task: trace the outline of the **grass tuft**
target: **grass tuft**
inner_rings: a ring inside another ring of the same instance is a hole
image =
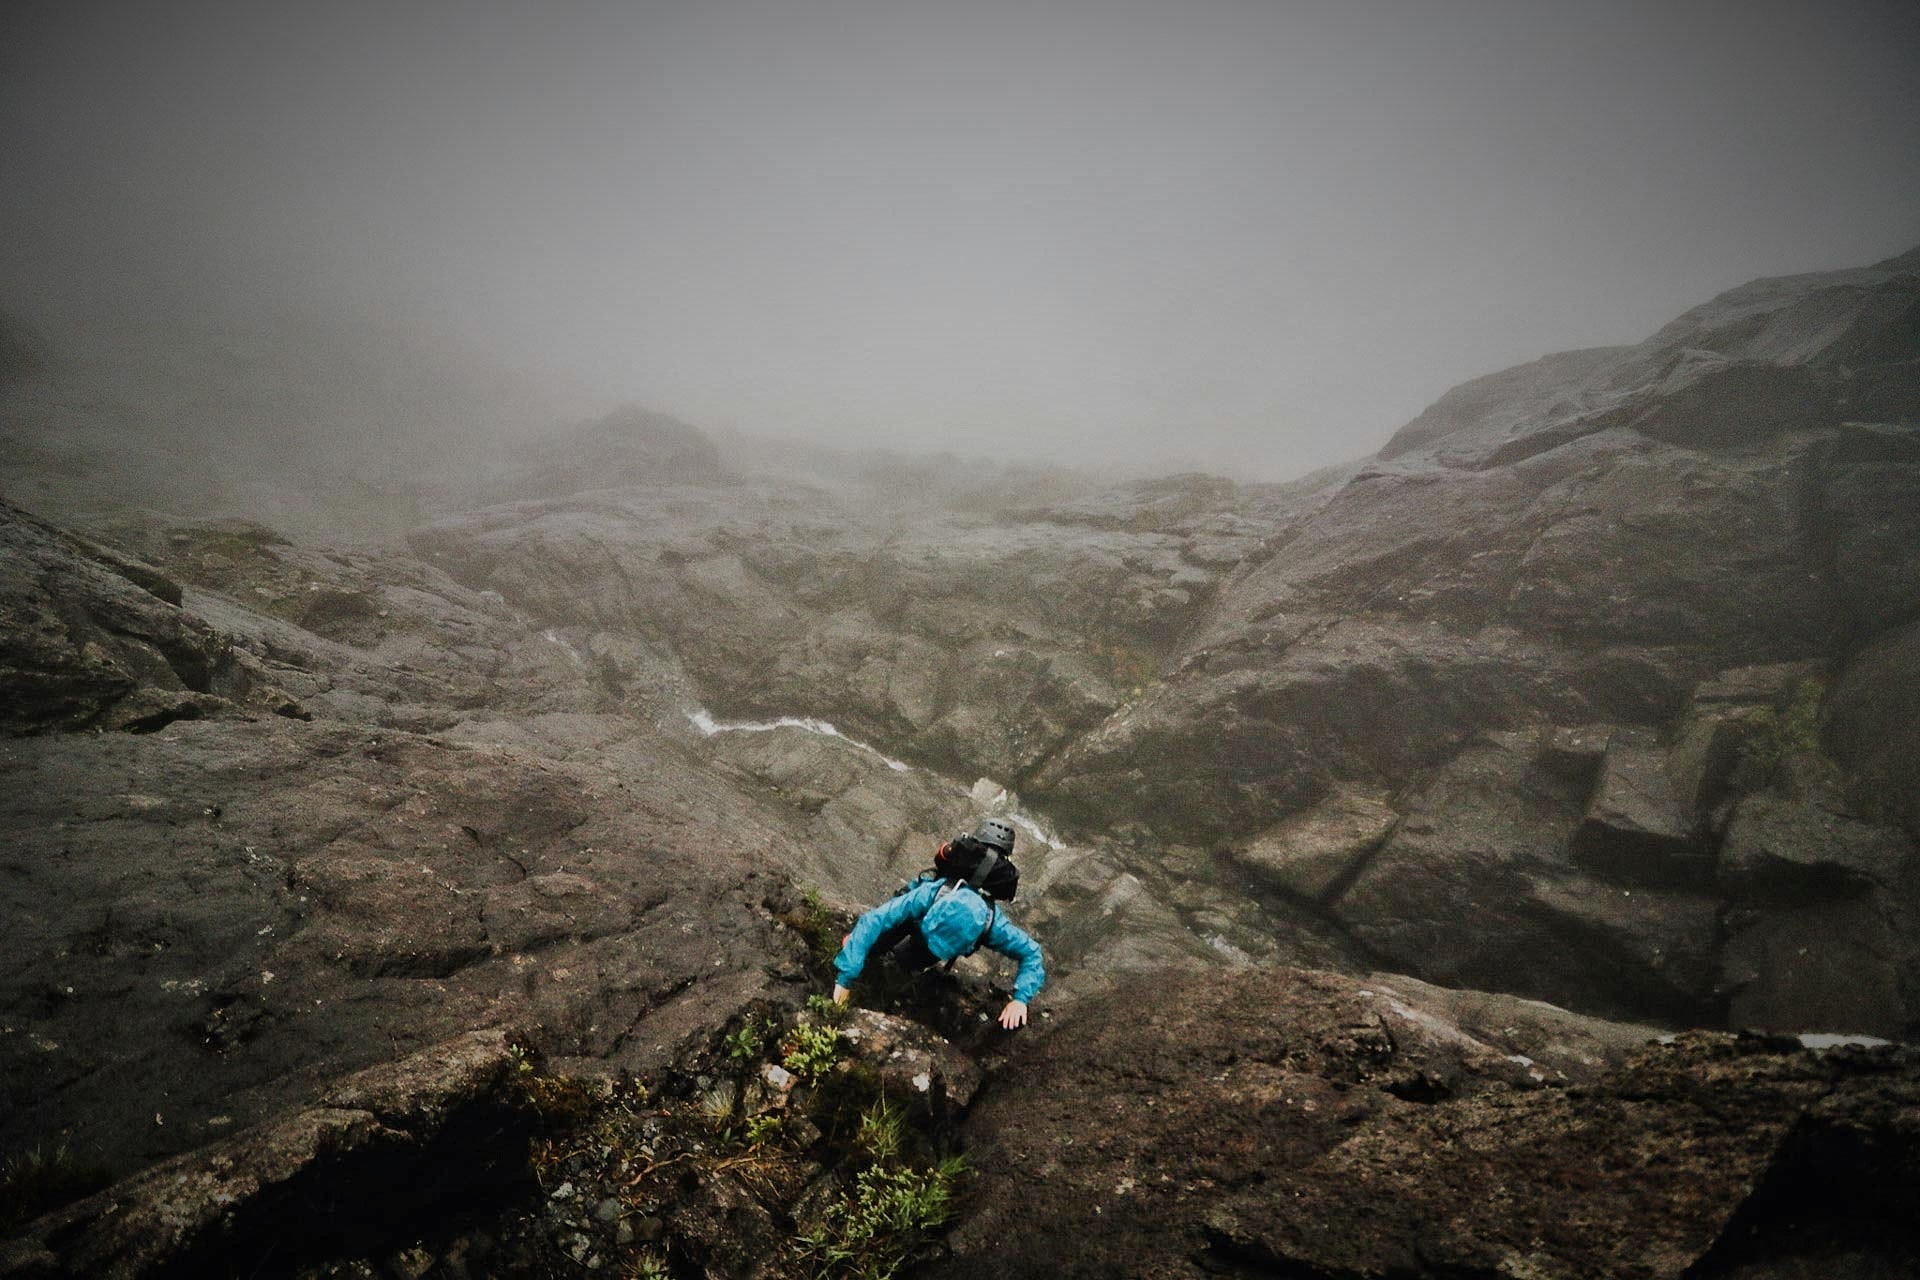
[[[51,1147],[38,1146],[0,1158],[0,1237],[4,1237],[43,1214],[108,1186],[113,1176],[104,1166],[76,1158],[64,1144]]]
[[[890,1280],[935,1230],[951,1217],[954,1186],[965,1171],[964,1157],[954,1156],[926,1168],[877,1163],[858,1174],[852,1193],[828,1210],[826,1222],[819,1229],[800,1238],[802,1255],[812,1263],[817,1277],[844,1276],[864,1280]]]

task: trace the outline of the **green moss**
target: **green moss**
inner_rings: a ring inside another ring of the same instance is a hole
[[[515,1044],[508,1049],[514,1067],[511,1086],[523,1103],[537,1114],[547,1129],[568,1129],[584,1123],[594,1110],[599,1099],[590,1083],[571,1077],[547,1073],[540,1068],[535,1053],[525,1046]]]
[[[770,1142],[778,1137],[783,1127],[783,1121],[779,1116],[768,1114],[760,1114],[748,1118],[743,1131],[743,1142],[750,1147],[758,1147]]]
[[[1796,757],[1821,754],[1820,733],[1820,711],[1825,692],[1824,681],[1806,677],[1794,685],[1784,705],[1759,711],[1752,721],[1753,729],[1743,746],[1743,770],[1771,781],[1787,763]]]
[[[852,1005],[837,1003],[829,995],[816,994],[809,997],[804,1007],[804,1012],[819,1022],[831,1026],[843,1025],[851,1015]]]

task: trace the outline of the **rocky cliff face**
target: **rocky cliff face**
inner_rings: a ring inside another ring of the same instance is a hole
[[[0,1142],[10,1152],[67,1148],[119,1172],[272,1115],[332,1076],[475,1027],[517,1028],[551,1053],[637,1069],[793,968],[796,943],[781,935],[764,902],[785,890],[783,817],[645,726],[595,716],[596,688],[562,651],[491,602],[423,568],[372,556],[321,554],[231,523],[148,529],[165,568],[71,538],[11,507],[4,508],[10,738],[0,744],[10,964],[0,995],[0,1070],[7,1092]],[[540,734],[595,747],[569,758]]]
[[[747,1014],[791,1022],[837,932],[831,907],[864,904],[925,864],[933,842],[987,810],[1022,823],[1020,920],[1041,934],[1056,974],[1043,1029],[998,1043],[947,1009],[940,1024],[988,1082],[970,1119],[958,1102],[938,1133],[1002,1175],[964,1201],[946,1271],[1009,1270],[1002,1235],[1032,1271],[1341,1275],[1800,1275],[1766,1260],[1793,1255],[1901,1274],[1914,1241],[1866,1220],[1914,1188],[1913,1065],[1901,1050],[1814,1055],[1781,1041],[1692,1036],[1648,1050],[1649,1023],[1910,1037],[1920,1025],[1920,377],[1920,258],[1753,284],[1697,309],[1638,346],[1559,354],[1451,391],[1370,460],[1281,487],[1186,475],[1132,483],[957,462],[799,452],[769,464],[638,410],[564,432],[447,485],[407,490],[426,515],[402,545],[330,545],[247,520],[117,507],[62,526],[0,504],[0,857],[11,965],[0,981],[0,1149],[14,1174],[77,1151],[112,1175],[178,1162],[31,1230],[4,1265],[51,1273],[198,1267],[289,1204],[469,1162],[534,1259],[667,1257],[684,1274],[802,1273],[782,1224],[827,1223],[855,1174],[841,1140],[795,1122],[772,1182],[687,1147],[699,1185],[607,1183],[602,1201],[645,1196],[597,1224],[552,1203],[483,1137],[539,1128],[509,1084],[530,1054],[571,1080],[645,1078],[690,1110]],[[414,1216],[458,1213],[430,1196],[346,1246],[302,1234],[300,1264],[408,1267],[386,1253]],[[452,1276],[475,1245],[470,1223],[436,1227],[427,1263]],[[60,493],[96,485],[90,462],[63,454]],[[997,973],[972,960],[960,980],[984,1004]],[[169,1207],[180,1177],[206,1190],[189,1211]],[[629,1209],[663,1235],[620,1242]],[[752,1245],[723,1244],[724,1223],[753,1222]],[[609,1084],[593,1126],[632,1101]]]
[[[911,482],[851,470],[686,488],[632,488],[448,514],[414,536],[415,550],[469,586],[495,591],[589,647],[636,641],[673,654],[702,698],[731,714],[820,716],[934,771],[1010,784],[1168,905],[1196,936],[1248,956],[1381,963],[1441,980],[1503,987],[1617,1014],[1902,1034],[1920,1020],[1920,957],[1901,939],[1914,906],[1909,719],[1889,709],[1911,682],[1902,629],[1920,618],[1919,286],[1912,255],[1867,269],[1754,283],[1692,311],[1642,344],[1554,356],[1451,391],[1367,463],[1285,489],[1250,490],[1199,477],[1026,496],[959,468]],[[1834,934],[1863,941],[1792,981],[1775,980],[1778,961]],[[1789,893],[1752,862],[1822,865]]]

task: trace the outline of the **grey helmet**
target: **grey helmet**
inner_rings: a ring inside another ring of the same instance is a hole
[[[980,822],[973,833],[973,838],[995,849],[1003,856],[1010,856],[1013,850],[1015,837],[1015,830],[1010,824],[999,819],[989,818]]]

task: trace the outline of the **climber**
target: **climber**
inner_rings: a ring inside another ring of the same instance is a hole
[[[837,1004],[850,999],[850,988],[876,950],[910,972],[952,962],[984,945],[1018,961],[1013,997],[998,1017],[1000,1026],[1010,1031],[1027,1024],[1028,1005],[1046,981],[1040,945],[1010,920],[998,904],[1015,897],[1019,873],[1011,861],[1014,828],[1000,819],[986,819],[971,835],[958,837],[938,849],[933,870],[909,882],[891,898],[862,915],[835,958],[837,982],[832,995]]]

